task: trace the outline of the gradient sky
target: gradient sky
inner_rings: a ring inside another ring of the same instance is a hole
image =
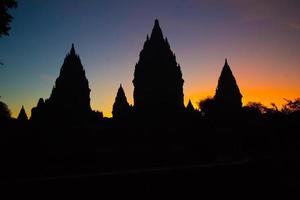
[[[190,98],[194,104],[205,97],[214,95],[217,81],[224,63],[224,59],[227,58],[243,95],[243,103],[250,101],[259,101],[268,106],[272,101],[278,105],[284,104],[283,98],[293,99],[300,96],[300,0],[163,0],[140,1],[134,0],[87,0],[18,0],[18,9],[11,11],[14,18],[9,37],[0,38],[0,61],[4,63],[0,68],[0,90],[1,100],[8,104],[15,117],[23,104],[28,114],[40,97],[48,98],[57,77],[65,56],[74,42],[77,53],[81,57],[91,89],[91,104],[93,109],[103,111],[105,116],[111,116],[112,106],[119,84],[123,84],[128,100],[132,104],[133,88],[132,80],[135,65],[147,34],[151,33],[155,18],[159,19],[164,35],[168,37],[169,42],[183,73],[185,102]]]

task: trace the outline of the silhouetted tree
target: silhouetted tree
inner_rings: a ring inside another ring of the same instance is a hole
[[[17,2],[14,0],[0,0],[0,37],[4,36],[8,36],[9,34],[9,30],[11,29],[10,24],[13,18],[8,12],[8,9],[16,8],[17,6]]]
[[[290,114],[296,112],[300,112],[300,98],[296,98],[298,99],[293,100],[295,101],[286,99],[285,100],[287,103],[282,106],[282,112],[286,114]]]
[[[261,118],[268,110],[268,108],[262,104],[258,102],[248,102],[247,105],[243,106],[242,110],[245,118],[243,119],[254,120],[261,120]]]
[[[234,113],[240,111],[242,107],[242,100],[241,102],[242,96],[238,86],[226,59],[225,58],[225,63],[218,81],[218,84],[214,98],[217,108],[218,112],[230,113]]]
[[[91,121],[94,122],[99,122],[99,120],[103,119],[103,112],[97,111],[92,111],[92,117]]]
[[[22,122],[24,122],[28,120],[28,117],[25,111],[24,107],[23,105],[18,115],[17,119]]]
[[[269,109],[261,103],[259,102],[248,102],[246,106],[243,107],[246,109],[251,110],[256,112],[260,114],[262,114],[267,113]]]
[[[253,119],[260,120],[263,115],[265,119],[266,118],[272,118],[276,117],[277,119],[281,115],[277,107],[274,103],[270,103],[272,107],[268,107],[259,102],[248,102],[247,105],[242,108],[244,114],[247,119]]]
[[[128,117],[130,113],[130,109],[131,109],[129,104],[128,104],[126,96],[124,91],[121,84],[120,86],[117,93],[114,104],[113,103],[113,108],[112,115],[113,113],[113,118],[118,119],[122,119]]]
[[[279,112],[279,110],[276,104],[274,103],[270,103],[271,106],[274,111]]]
[[[5,121],[10,119],[11,117],[11,113],[8,107],[4,102],[0,101],[0,121]]]
[[[205,99],[200,101],[199,103],[199,107],[203,115],[207,117],[207,116],[211,116],[215,114],[216,108],[215,102],[214,98],[210,97],[208,97]]]
[[[134,110],[140,114],[160,116],[160,113],[173,113],[182,111],[184,109],[183,96],[183,81],[180,67],[177,63],[175,55],[171,50],[168,40],[164,39],[158,20],[156,20],[150,38],[148,36],[140,53],[139,60],[135,67],[134,78],[133,82],[134,86]]]

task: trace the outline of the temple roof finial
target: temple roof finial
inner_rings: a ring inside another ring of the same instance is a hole
[[[158,19],[156,19],[154,25],[151,35],[150,39],[155,39],[153,38],[158,39],[162,39],[163,41],[163,36],[162,31],[160,27]]]
[[[188,103],[186,107],[187,111],[191,112],[195,111],[195,109],[190,99],[189,99]]]
[[[70,54],[75,55],[75,52],[74,43],[72,43],[72,48],[71,46]]]

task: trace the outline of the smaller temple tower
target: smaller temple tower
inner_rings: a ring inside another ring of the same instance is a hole
[[[189,113],[195,112],[195,109],[190,99],[189,99],[188,103],[186,107],[186,111]]]
[[[225,59],[225,63],[218,81],[218,84],[214,98],[217,108],[218,111],[233,112],[239,111],[242,107],[242,96],[239,89],[234,76],[228,64],[227,59]]]
[[[41,98],[39,101],[37,107],[32,109],[32,120],[42,121],[46,120],[51,121],[55,121],[60,123],[75,122],[81,122],[89,120],[92,117],[93,113],[90,106],[90,90],[88,81],[86,77],[84,68],[79,57],[75,51],[73,43],[70,52],[66,55],[58,77],[55,82],[52,92],[49,98],[44,101]]]
[[[24,108],[24,107],[23,105],[18,115],[17,120],[23,122],[28,120],[28,117]]]
[[[122,87],[122,85],[121,83],[117,93],[114,104],[113,103],[113,108],[112,112],[114,120],[115,119],[124,119],[128,117],[129,117],[131,108],[128,102],[124,91]]]

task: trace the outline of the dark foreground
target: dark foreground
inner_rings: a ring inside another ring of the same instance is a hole
[[[299,115],[288,116],[276,114],[269,117],[264,115],[258,120],[244,118],[232,120],[213,121],[196,117],[189,120],[168,121],[163,123],[154,124],[149,122],[143,124],[135,121],[121,122],[108,120],[86,126],[78,127],[61,126],[49,124],[36,124],[29,122],[22,123],[15,121],[7,123],[0,135],[0,155],[1,160],[0,171],[0,182],[2,191],[5,187],[13,188],[16,192],[16,188],[28,188],[27,192],[36,193],[41,188],[48,190],[54,187],[66,193],[73,194],[86,189],[95,192],[100,196],[105,193],[110,195],[135,194],[141,194],[142,199],[154,193],[164,193],[168,195],[185,194],[192,194],[198,196],[205,194],[212,195],[234,194],[243,193],[243,198],[253,194],[266,194],[267,196],[281,194],[292,194],[300,191],[300,158]],[[55,194],[57,190],[52,190],[44,194]]]
[[[76,174],[70,175],[62,175],[43,177],[19,178],[11,182],[1,182],[7,186],[13,186],[17,188],[22,188],[27,187],[32,189],[41,188],[45,189],[56,188],[52,192],[59,190],[64,192],[68,191],[74,193],[85,190],[96,192],[99,195],[108,194],[112,195],[127,194],[140,194],[142,198],[154,193],[162,193],[171,195],[186,194],[200,196],[207,194],[214,196],[219,195],[237,194],[242,193],[246,196],[260,194],[269,195],[299,193],[300,177],[299,168],[295,162],[278,162],[271,158],[265,158],[260,160],[246,159],[239,161],[227,163],[169,166],[112,171]]]

